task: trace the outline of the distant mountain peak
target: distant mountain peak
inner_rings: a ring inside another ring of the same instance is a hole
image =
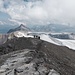
[[[26,27],[26,26],[22,24],[18,27]]]
[[[9,33],[17,31],[22,31],[27,32],[31,31],[29,28],[22,24],[20,26],[14,29],[10,29],[7,33]]]
[[[22,24],[18,27],[14,29],[21,30],[30,29],[26,27],[26,26]]]

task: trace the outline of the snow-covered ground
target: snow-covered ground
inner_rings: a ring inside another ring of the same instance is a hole
[[[51,37],[48,35],[42,35],[40,36],[41,40],[43,40],[57,45],[64,46],[65,46],[71,49],[75,50],[75,40],[63,39],[59,39]]]
[[[54,44],[58,45],[62,45],[62,42],[61,42],[55,38],[51,37],[47,35],[43,35],[45,34],[41,35],[40,34],[40,39]]]
[[[63,46],[65,46],[71,49],[75,50],[75,40],[67,40],[57,39],[62,42]]]
[[[8,39],[10,39],[14,38],[14,36],[19,38],[22,37],[29,37],[33,38],[33,36],[31,35],[27,35],[27,32],[21,31],[16,31],[14,32],[9,34]]]
[[[22,31],[17,31],[13,34],[17,37],[34,37],[30,35],[26,35],[28,34]]]

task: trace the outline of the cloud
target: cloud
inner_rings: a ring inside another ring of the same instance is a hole
[[[12,21],[14,21],[18,23],[23,23],[29,25],[27,24],[32,24],[37,25],[35,24],[42,25],[43,25],[51,23],[66,24],[68,24],[75,25],[75,0],[35,0],[37,1],[31,0],[33,1],[29,0],[27,1],[29,2],[27,2],[23,0],[0,0],[0,11],[6,12],[6,13],[10,15]]]

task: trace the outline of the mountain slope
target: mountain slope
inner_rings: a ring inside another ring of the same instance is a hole
[[[10,55],[6,53],[17,51],[22,51],[20,52],[21,54],[21,55],[17,53],[15,54],[17,55],[12,55],[11,59],[9,55],[9,57],[11,60],[10,62],[10,59],[8,64],[6,64],[6,62],[9,60],[7,59],[8,60],[4,59],[6,60],[5,64],[3,65],[2,68],[0,68],[0,71],[3,73],[0,73],[0,75],[4,73],[9,73],[7,72],[11,71],[9,75],[11,75],[11,72],[12,72],[13,75],[13,69],[14,71],[13,67],[14,67],[20,71],[21,70],[22,72],[18,74],[23,75],[32,75],[28,73],[32,72],[35,73],[36,73],[38,71],[40,71],[41,74],[33,74],[36,75],[46,75],[45,73],[47,73],[47,75],[50,75],[52,74],[49,74],[50,70],[52,70],[52,69],[56,71],[58,73],[54,75],[75,75],[75,51],[63,46],[54,45],[54,44],[43,41],[39,39],[26,38],[22,37],[20,38],[15,38],[11,40],[8,40],[7,42],[0,46],[0,52],[2,52],[4,54]],[[35,69],[31,67],[28,67],[29,64],[30,66],[32,62],[33,64],[33,62],[37,64],[36,68],[36,72],[35,71]],[[29,59],[30,61],[27,59],[24,60],[24,62],[23,61],[22,59],[21,61],[20,63],[20,59],[18,60],[17,58],[25,59],[24,58],[27,58],[28,57],[27,56],[32,58]],[[23,57],[21,57],[23,54],[22,55],[23,51],[28,51],[30,52],[26,54],[25,53]],[[6,67],[6,70],[4,71],[1,70],[5,70],[4,69],[3,66],[6,66],[9,68],[7,69]],[[24,65],[28,65],[26,66],[30,69],[26,70],[28,69],[24,70],[26,69],[23,69],[27,67]],[[3,64],[4,62],[3,63],[1,58],[1,64]],[[8,66],[9,64],[14,64],[12,65]],[[24,63],[26,61],[27,61],[29,62]],[[25,50],[28,49],[30,50]],[[19,57],[16,56],[18,55]],[[47,72],[46,70],[47,68]],[[49,72],[48,71],[49,69]]]

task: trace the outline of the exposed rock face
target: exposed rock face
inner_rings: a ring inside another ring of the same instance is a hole
[[[39,39],[26,38],[22,37],[23,38],[16,38],[9,40],[4,44],[0,46],[0,52],[4,54],[7,54],[5,55],[0,56],[1,60],[0,61],[1,68],[0,66],[0,75],[17,75],[15,74],[20,75],[75,75],[75,51],[68,49],[70,48],[58,46],[50,43],[45,42]],[[10,52],[12,53],[9,53]]]

